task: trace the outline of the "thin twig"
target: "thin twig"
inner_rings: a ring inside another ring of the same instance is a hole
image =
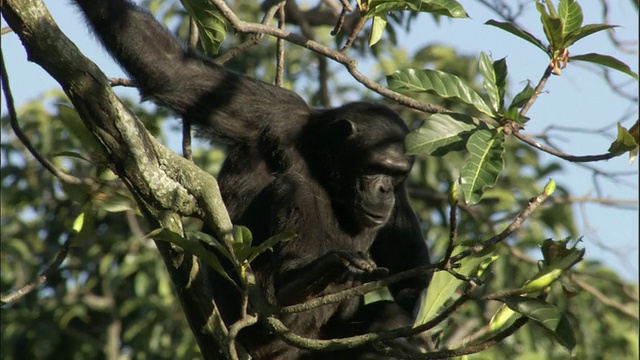
[[[449,241],[443,260],[443,261],[448,264],[454,249],[457,237],[457,206],[454,201],[450,201],[449,237]],[[457,198],[457,194],[453,194],[453,191],[457,191],[457,186],[452,186],[450,197]]]
[[[15,108],[13,96],[9,84],[9,78],[4,61],[3,53],[0,50],[0,60],[2,73],[1,80],[7,108],[9,115],[10,124],[15,134],[35,159],[47,170],[64,183],[71,184],[80,184],[87,185],[92,187],[95,186],[95,182],[89,179],[83,179],[68,174],[59,169],[52,163],[38,152],[29,139],[20,127],[17,117],[17,113]]]
[[[352,6],[350,4],[349,0],[340,0],[340,2],[343,8],[347,10],[348,12],[352,12],[353,10]]]
[[[219,56],[214,60],[217,65],[222,65],[230,60],[234,58],[244,51],[255,45],[259,43],[264,34],[256,33],[250,36],[247,40],[233,48],[229,50],[225,53]],[[277,12],[281,5],[285,1],[281,1],[268,9],[262,19],[261,24],[266,24],[272,20]]]
[[[571,162],[592,162],[606,160],[616,157],[617,155],[612,153],[608,153],[596,155],[589,155],[579,156],[567,154],[544,145],[537,142],[530,138],[526,136],[521,134],[518,129],[515,129],[513,133],[514,136],[525,143],[537,149],[565,160]]]
[[[329,33],[333,36],[337,35],[341,30],[343,25],[346,18],[347,12],[348,12],[347,7],[343,6],[338,20],[333,30]]]
[[[380,280],[363,284],[355,287],[309,300],[303,303],[283,307],[274,312],[281,314],[287,314],[300,312],[319,307],[325,305],[338,302],[373,291],[374,290],[385,287],[394,283],[407,279],[420,276],[428,276],[437,270],[443,268],[443,263],[438,263],[421,266],[395,274]]]
[[[284,43],[283,39],[277,38],[277,46],[276,69],[276,74],[275,85],[281,87],[283,86],[284,80],[284,57],[285,59]],[[285,3],[283,2],[279,4],[278,15],[278,27],[281,31],[285,29]]]
[[[508,237],[520,227],[523,221],[527,218],[551,195],[543,191],[541,194],[529,200],[528,204],[522,211],[509,225],[505,230],[493,237],[469,249],[465,250],[451,258],[451,262],[456,262],[475,253],[481,252],[490,247],[499,243]]]
[[[60,250],[57,253],[53,261],[36,279],[13,292],[0,297],[0,305],[3,306],[9,303],[12,303],[22,298],[50,279],[53,274],[58,271],[59,267],[67,256],[70,249],[71,243],[75,233],[68,235]]]
[[[133,87],[137,87],[137,85],[134,80],[123,78],[109,78],[109,80],[110,86],[114,87],[118,86]]]
[[[229,352],[232,356],[232,360],[236,360],[239,359],[239,355],[238,350],[236,344],[236,340],[238,335],[241,330],[252,325],[256,324],[258,320],[257,316],[248,314],[247,310],[248,308],[248,297],[244,291],[242,302],[242,308],[241,313],[243,314],[241,318],[229,327],[228,342],[229,348]]]
[[[559,204],[563,204],[567,203],[571,204],[582,203],[593,203],[608,206],[613,206],[621,208],[630,210],[637,209],[639,203],[638,199],[607,198],[594,197],[588,196],[567,196],[565,197],[554,197],[552,202]]]
[[[522,108],[520,112],[521,117],[526,115],[526,114],[542,92],[553,70],[553,68],[550,64],[545,70],[534,91],[533,95]]]
[[[182,149],[183,157],[189,161],[193,161],[192,145],[191,122],[186,116],[182,123]],[[189,51],[193,52],[197,51],[197,47],[199,38],[199,30],[197,26],[196,21],[193,16],[189,16],[189,20],[188,47]]]
[[[367,18],[360,16],[353,30],[344,46],[340,49],[340,52],[343,53],[352,46],[355,41],[356,40],[359,33],[364,26],[367,20]]]
[[[325,56],[345,66],[353,78],[371,90],[379,94],[406,106],[418,110],[429,113],[449,113],[450,110],[430,104],[424,103],[383,87],[365,76],[357,70],[357,63],[355,59],[346,56],[319,43],[299,35],[262,24],[250,23],[245,22],[239,19],[223,0],[211,0],[214,5],[219,9],[224,17],[237,32],[244,33],[254,33],[265,34],[286,40],[290,42]]]
[[[485,295],[478,298],[480,300],[498,300],[503,299],[510,296],[516,296],[524,294],[521,288],[515,288],[513,289],[500,291]]]
[[[197,49],[198,42],[199,38],[199,30],[196,23],[195,19],[191,16],[189,16],[189,25],[188,46],[189,50],[194,51]]]
[[[515,12],[508,6],[504,2],[500,1],[501,2],[482,0],[478,0],[478,2],[484,5],[498,15],[503,19],[519,28],[524,28],[519,25],[516,19],[518,19],[522,13],[525,7],[521,4],[519,4],[517,9]]]
[[[635,312],[629,307],[623,305],[617,302],[612,300],[609,296],[604,294],[597,289],[586,282],[581,280],[574,276],[572,280],[576,285],[585,291],[589,293],[605,305],[610,307],[623,313],[637,320],[639,319],[639,314]],[[633,309],[637,309],[637,303],[633,304]]]
[[[611,159],[617,155],[610,153],[596,155],[576,156],[564,153],[551,148],[537,142],[521,134],[519,127],[512,127],[512,134],[517,138],[527,144],[537,149],[570,162],[591,162]],[[542,92],[553,70],[553,66],[549,65],[545,70],[534,91],[534,95],[530,98],[520,111],[520,115],[525,116],[526,114]]]
[[[364,294],[371,291],[384,287],[402,280],[419,276],[426,276],[438,270],[445,270],[449,263],[456,263],[472,254],[481,252],[490,247],[497,244],[507,238],[521,226],[522,222],[530,216],[550,195],[544,192],[529,201],[527,205],[521,212],[509,225],[505,230],[493,237],[483,242],[452,257],[447,262],[441,261],[435,264],[424,265],[392,275],[386,278],[376,281],[363,284],[353,288],[344,290],[307,301],[303,303],[283,307],[274,312],[279,314],[296,313],[332,303],[338,302],[351,297]]]
[[[269,327],[273,331],[286,342],[291,345],[300,347],[311,350],[334,350],[363,345],[381,341],[389,340],[401,337],[409,337],[426,331],[436,326],[447,318],[470,298],[466,295],[462,295],[432,319],[425,323],[415,327],[409,326],[373,333],[368,333],[344,338],[325,340],[318,340],[303,337],[292,332],[276,317],[270,316],[266,318],[266,322]]]

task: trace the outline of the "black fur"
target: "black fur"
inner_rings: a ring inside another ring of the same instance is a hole
[[[409,204],[404,180],[413,162],[403,153],[403,139],[409,130],[398,115],[384,106],[360,102],[325,110],[311,110],[298,95],[290,91],[228,71],[207,59],[184,50],[171,34],[148,13],[125,0],[76,0],[91,26],[111,54],[135,80],[143,96],[171,109],[198,127],[201,135],[228,145],[228,156],[219,175],[221,191],[233,222],[250,228],[257,243],[283,231],[294,231],[299,236],[296,240],[278,245],[273,252],[258,257],[252,266],[268,300],[275,304],[288,305],[347,288],[368,280],[428,263],[428,253],[415,215]],[[283,316],[282,320],[294,333],[313,338],[328,338],[351,335],[397,323],[407,323],[412,310],[419,292],[426,284],[425,280],[413,279],[392,286],[391,291],[402,310],[394,303],[376,304],[385,311],[371,311],[374,307],[362,307],[362,299],[354,299],[293,315]],[[359,356],[363,353],[312,354],[285,344],[255,325],[243,332],[240,339],[256,358],[329,358]],[[239,295],[226,281],[213,279],[214,297],[227,324],[233,323],[239,316]]]

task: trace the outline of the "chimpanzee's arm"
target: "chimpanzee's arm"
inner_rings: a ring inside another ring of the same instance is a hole
[[[186,51],[168,30],[147,12],[126,0],[75,0],[94,31],[109,52],[136,82],[144,98],[153,100],[176,111],[179,115],[193,122],[211,137],[232,142],[255,143],[263,130],[269,125],[269,131],[277,135],[284,134],[298,122],[306,122],[310,111],[305,102],[295,93],[224,69],[199,55]]]

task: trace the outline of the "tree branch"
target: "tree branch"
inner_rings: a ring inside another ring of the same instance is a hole
[[[296,34],[276,28],[262,24],[250,23],[240,20],[231,9],[227,6],[223,0],[210,0],[218,8],[236,32],[245,33],[267,34],[290,42],[313,51],[333,60],[345,66],[351,75],[358,81],[371,90],[379,94],[406,106],[428,113],[447,113],[451,111],[444,108],[430,104],[424,103],[383,87],[365,76],[357,70],[357,61],[337,51],[331,49],[319,43]]]
[[[2,14],[9,25],[19,36],[31,60],[39,65],[59,83],[76,108],[86,126],[97,139],[114,171],[126,184],[151,227],[168,229],[179,234],[183,233],[180,216],[193,216],[202,219],[213,228],[220,239],[230,240],[232,225],[222,201],[215,179],[192,163],[169,150],[156,141],[133,114],[114,94],[106,77],[97,66],[82,55],[74,44],[61,32],[40,0],[5,0],[2,5]],[[213,324],[221,325],[223,321],[209,321],[210,317],[215,317],[217,313],[210,292],[208,282],[198,259],[174,245],[160,241],[155,241],[166,265],[190,325],[205,359],[221,359],[220,349],[226,349],[226,328],[216,328]]]
[[[2,295],[0,298],[0,306],[15,302],[32,292],[39,286],[46,282],[55,272],[57,272],[60,266],[68,254],[73,236],[72,234],[69,234],[68,238],[63,244],[61,248],[57,253],[53,261],[36,279],[20,288],[6,295]],[[3,77],[7,74],[3,72]]]
[[[39,152],[32,144],[29,139],[19,126],[16,109],[15,109],[13,97],[10,87],[8,75],[5,66],[3,53],[0,51],[0,59],[2,75],[1,79],[3,92],[5,96],[7,109],[9,114],[9,119],[12,129],[18,138],[36,160],[47,170],[64,183],[71,184],[83,184],[95,188],[95,184],[92,180],[78,178],[74,176],[67,174],[58,168],[41,154]]]
[[[519,133],[519,129],[515,129],[513,135],[520,140],[533,147],[547,153],[568,161],[573,162],[590,162],[606,160],[618,156],[612,153],[608,153],[597,155],[592,155],[578,156],[567,154],[544,145],[537,142]]]
[[[599,291],[598,289],[590,285],[586,282],[579,279],[574,275],[571,279],[576,285],[585,291],[589,293],[605,305],[614,309],[624,314],[637,320],[640,318],[637,309],[637,303],[633,304],[633,308],[624,305],[617,302],[613,300],[608,296]]]

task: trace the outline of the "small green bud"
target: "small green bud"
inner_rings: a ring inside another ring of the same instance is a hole
[[[73,223],[72,229],[74,233],[78,233],[82,230],[84,223],[84,212],[81,212],[76,218]]]
[[[550,179],[548,183],[545,185],[544,192],[547,196],[549,196],[553,194],[556,188],[556,184],[554,180]]]

